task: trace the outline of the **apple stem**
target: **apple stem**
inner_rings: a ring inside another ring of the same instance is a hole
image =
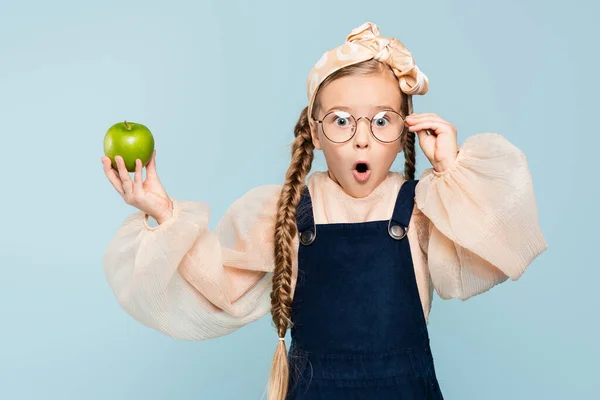
[[[128,125],[126,120],[125,119],[124,123],[127,129],[130,130],[130,129],[129,125]]]

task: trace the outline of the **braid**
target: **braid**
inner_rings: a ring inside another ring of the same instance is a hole
[[[294,130],[295,138],[292,145],[292,158],[277,206],[277,215],[274,233],[274,255],[275,265],[272,282],[271,303],[271,312],[273,321],[280,338],[285,337],[286,331],[291,325],[291,307],[292,303],[291,290],[293,250],[292,243],[297,232],[296,219],[296,209],[305,185],[305,179],[311,168],[314,157],[314,145],[312,141],[308,115],[308,107],[304,107]],[[280,340],[277,347],[273,361],[269,383],[269,400],[283,400],[287,394],[288,386],[289,370],[286,347],[284,342]]]
[[[404,175],[406,180],[410,180],[414,179],[416,167],[415,139],[415,133],[407,130],[406,133],[403,144],[403,148],[405,159],[405,166]],[[405,109],[407,115],[413,114],[412,95],[406,95],[404,104],[406,105]]]

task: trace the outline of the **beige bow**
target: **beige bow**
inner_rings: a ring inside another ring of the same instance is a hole
[[[420,95],[425,94],[428,90],[428,78],[419,69],[414,62],[412,55],[402,43],[395,39],[380,36],[378,27],[371,22],[367,22],[362,25],[352,30],[346,39],[347,42],[356,43],[361,45],[371,50],[374,54],[375,59],[390,66],[398,79],[401,90],[406,94],[415,95]]]

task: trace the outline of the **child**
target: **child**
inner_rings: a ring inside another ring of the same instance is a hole
[[[532,261],[548,247],[539,227],[531,177],[524,154],[500,135],[490,132],[469,137],[459,151],[455,127],[433,113],[413,114],[411,96],[426,94],[429,81],[414,63],[411,53],[397,40],[380,36],[376,24],[366,23],[351,31],[344,44],[325,53],[308,75],[308,103],[295,127],[292,160],[283,185],[267,185],[255,188],[233,203],[212,232],[208,230],[209,207],[206,203],[169,198],[156,175],[155,153],[147,167],[147,179],[142,183],[139,161],[133,183],[118,156],[118,175],[104,156],[105,172],[126,202],[142,210],[128,217],[105,252],[105,274],[121,306],[138,321],[161,332],[183,340],[202,340],[225,335],[271,312],[279,339],[269,382],[269,399],[442,399],[430,349],[427,324],[434,287],[442,299],[457,298],[465,300],[509,279],[517,280]],[[415,180],[415,131],[422,150],[433,166]],[[315,149],[324,151],[328,171],[309,174]],[[405,156],[404,175],[389,169],[401,150]],[[288,355],[283,337],[290,327],[292,340]],[[160,225],[152,227],[146,221],[150,214]]]

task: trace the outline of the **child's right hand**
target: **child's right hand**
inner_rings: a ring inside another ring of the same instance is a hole
[[[135,207],[152,217],[160,224],[172,216],[173,210],[171,200],[160,182],[156,172],[155,156],[156,149],[146,167],[146,180],[142,182],[142,165],[141,160],[137,159],[133,183],[121,156],[116,156],[115,161],[118,167],[118,171],[111,166],[111,161],[109,157],[105,156],[101,158],[104,168],[104,172],[113,186],[122,197],[126,203]]]

